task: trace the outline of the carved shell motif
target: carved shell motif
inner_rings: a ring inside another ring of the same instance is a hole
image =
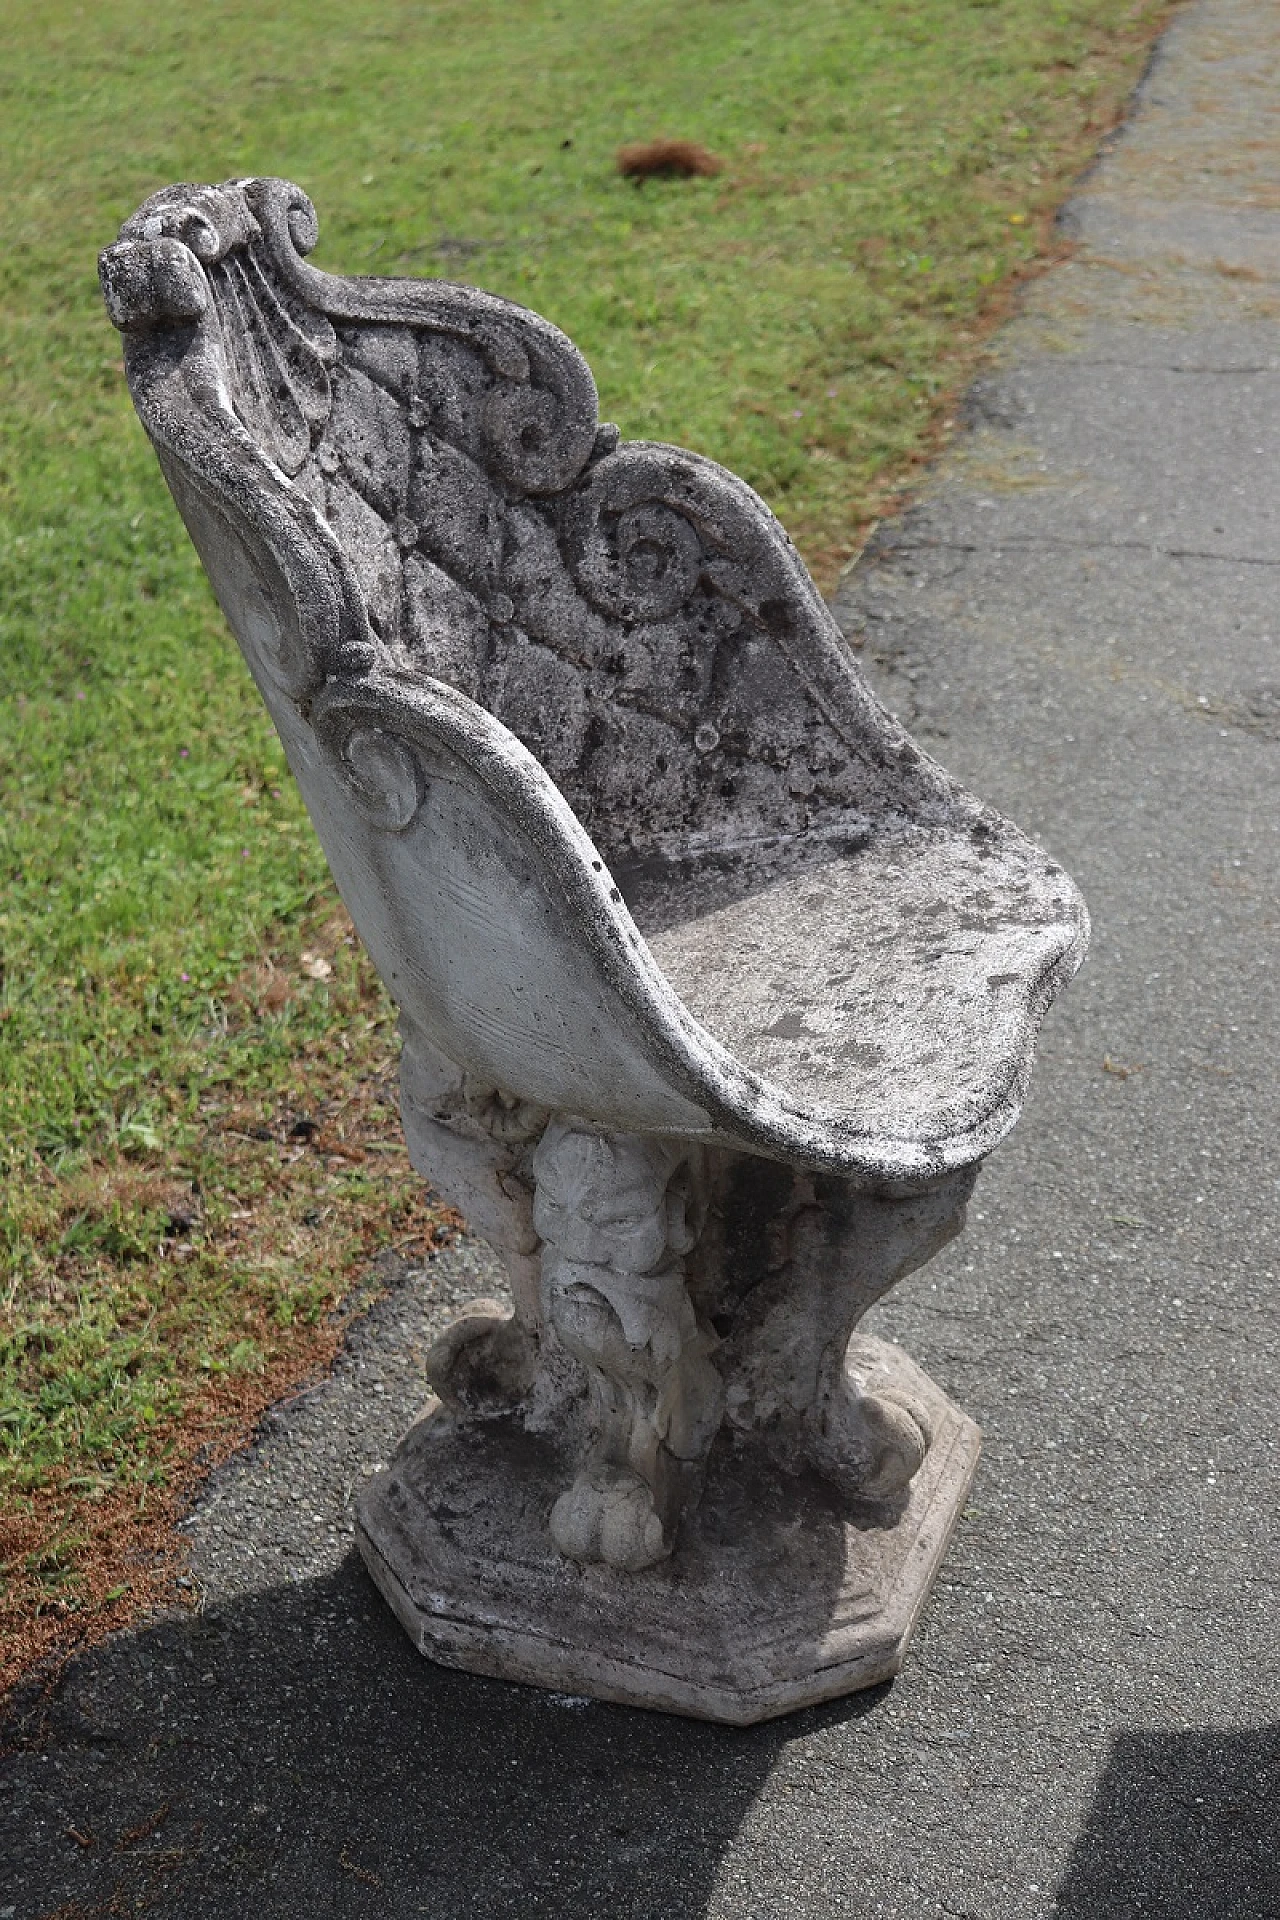
[[[170,189],[145,205],[104,260],[104,286],[115,323],[130,331],[185,321],[217,325],[230,404],[261,451],[326,520],[354,571],[383,665],[442,678],[496,714],[545,765],[614,868],[628,869],[684,849],[818,832],[857,840],[877,813],[903,805],[913,777],[926,803],[953,793],[849,674],[842,640],[781,527],[750,488],[710,462],[665,445],[619,445],[617,429],[598,426],[592,376],[571,343],[542,319],[470,288],[435,282],[337,279],[303,261],[316,239],[315,213],[301,191],[280,180]]]
[[[243,425],[270,459],[290,478],[298,474],[329,419],[332,400],[329,372],[339,354],[333,326],[326,316],[290,292],[273,271],[263,233],[242,182],[220,187],[173,187],[153,197],[123,229],[103,282],[112,319],[122,330],[133,331],[213,313],[219,326],[227,364],[229,398]],[[314,244],[317,228],[313,209],[300,194],[288,213],[289,233],[300,252]],[[183,266],[183,248],[203,267],[203,282]]]

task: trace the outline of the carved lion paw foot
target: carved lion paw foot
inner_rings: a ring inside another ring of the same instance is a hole
[[[639,1475],[624,1469],[605,1467],[581,1477],[555,1502],[549,1526],[556,1545],[563,1554],[582,1563],[600,1562],[626,1572],[637,1572],[662,1560],[669,1550],[660,1518],[655,1508],[651,1489]]]
[[[888,1499],[903,1492],[923,1464],[933,1435],[928,1415],[921,1403],[895,1387],[885,1386],[866,1393],[849,1392],[828,1408],[822,1423],[817,1457],[819,1466],[846,1491],[865,1499]]]
[[[456,1412],[475,1415],[505,1412],[523,1400],[532,1383],[536,1359],[526,1329],[495,1300],[479,1299],[446,1329],[429,1350],[425,1368],[430,1384],[444,1404]]]

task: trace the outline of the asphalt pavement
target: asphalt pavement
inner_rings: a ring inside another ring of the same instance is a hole
[[[950,769],[1038,837],[1083,886],[1095,919],[1092,958],[1048,1022],[1028,1109],[981,1176],[967,1232],[875,1314],[985,1428],[979,1481],[900,1680],[751,1731],[730,1731],[451,1674],[418,1658],[367,1580],[350,1546],[350,1494],[417,1411],[424,1348],[459,1301],[501,1285],[483,1248],[466,1241],[419,1272],[400,1269],[327,1383],[272,1415],[254,1447],[219,1475],[187,1525],[198,1610],[145,1625],[79,1660],[48,1703],[16,1702],[7,1730],[26,1739],[0,1781],[0,1920],[84,1920],[103,1914],[263,1920],[489,1920],[599,1914],[622,1920],[1024,1920],[1276,1920],[1280,1913],[1280,1370],[1277,972],[1280,946],[1280,9],[1261,0],[1203,0],[1176,15],[1125,126],[1062,214],[1070,255],[1027,289],[917,506],[877,533],[836,607],[881,695]]]

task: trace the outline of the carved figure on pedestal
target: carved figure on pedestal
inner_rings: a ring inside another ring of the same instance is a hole
[[[329,276],[306,263],[318,231],[311,203],[287,181],[253,179],[155,194],[102,256],[102,282],[140,418],[273,718],[347,906],[403,1016],[402,1113],[413,1162],[496,1248],[511,1275],[515,1315],[481,1304],[445,1335],[427,1365],[440,1403],[359,1499],[359,1540],[373,1574],[424,1652],[478,1670],[729,1720],[749,1721],[895,1672],[977,1462],[977,1430],[903,1354],[856,1331],[868,1307],[958,1230],[979,1163],[1017,1118],[1041,1016],[1083,958],[1087,916],[1068,876],[920,751],[872,696],[782,528],[748,486],[696,454],[621,438],[598,420],[592,375],[569,341],[541,318],[465,286]]]
[[[637,1571],[670,1553],[684,1505],[697,1495],[705,1461],[724,1414],[724,1382],[709,1356],[717,1339],[697,1314],[686,1287],[684,1257],[696,1243],[706,1208],[705,1153],[697,1146],[634,1135],[607,1135],[555,1121],[544,1134],[535,1157],[535,1225],[542,1237],[546,1318],[563,1345],[586,1369],[591,1398],[592,1438],[572,1487],[558,1498],[550,1516],[552,1538],[571,1558]]]

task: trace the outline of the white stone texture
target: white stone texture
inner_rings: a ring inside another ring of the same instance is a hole
[[[729,1719],[756,1718],[893,1672],[974,1468],[977,1434],[906,1359],[853,1339],[866,1307],[957,1231],[979,1162],[1017,1119],[1042,1014],[1083,958],[1088,918],[1068,876],[921,752],[872,695],[781,527],[749,487],[703,458],[601,427],[590,372],[570,342],[540,318],[466,286],[331,277],[306,264],[316,221],[306,196],[282,180],[245,180],[154,195],[101,258],[103,286],[140,418],[272,715],[343,897],[402,1015],[402,1113],[413,1162],[498,1250],[512,1278],[515,1317],[476,1311],[444,1337],[427,1367],[441,1405],[359,1506],[362,1541],[375,1575],[424,1649],[478,1669]]]

